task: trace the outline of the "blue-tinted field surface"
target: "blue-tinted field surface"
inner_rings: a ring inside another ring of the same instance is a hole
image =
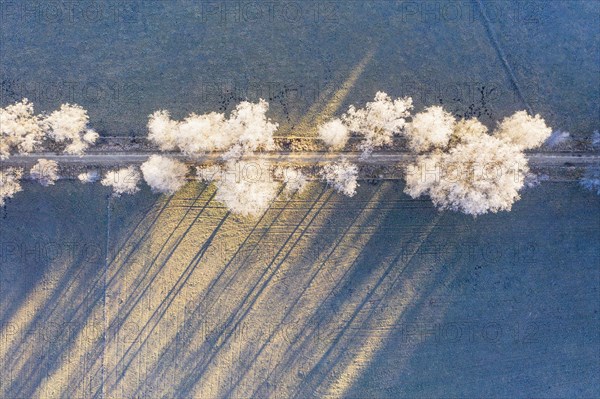
[[[600,196],[581,187],[574,178],[552,179],[523,192],[511,211],[476,217],[436,209],[428,198],[413,199],[403,193],[404,182],[397,179],[362,179],[355,197],[347,198],[314,180],[304,193],[292,196],[279,195],[263,216],[239,217],[214,200],[215,187],[191,180],[174,195],[154,195],[146,185],[136,196],[111,197],[110,188],[63,179],[50,188],[25,180],[24,189],[0,210],[0,398],[15,398],[585,398],[600,397]],[[0,107],[28,97],[40,112],[56,110],[63,103],[77,103],[89,111],[90,125],[103,136],[146,137],[149,114],[167,108],[177,120],[193,112],[229,112],[242,100],[270,102],[269,117],[280,124],[277,136],[311,136],[320,122],[340,115],[352,104],[363,105],[380,89],[394,97],[413,96],[416,111],[437,103],[459,117],[476,117],[489,126],[520,109],[543,115],[549,126],[583,140],[600,128],[600,3],[596,1],[357,1],[113,0],[60,1],[0,0]]]

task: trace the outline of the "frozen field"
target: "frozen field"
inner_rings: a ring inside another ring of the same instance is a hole
[[[112,198],[107,187],[62,181],[47,189],[30,182],[0,212],[0,397],[5,398],[359,398],[600,397],[600,197],[582,189],[575,181],[549,182],[525,191],[511,211],[477,217],[436,211],[428,199],[414,200],[404,194],[401,180],[361,181],[356,197],[346,198],[314,181],[301,196],[279,197],[261,218],[236,217],[214,200],[214,187],[190,182],[174,196],[152,194],[146,186],[138,195]],[[230,111],[241,99],[269,99],[271,117],[282,124],[281,135],[313,136],[318,122],[371,99],[377,90],[414,97],[416,108],[440,103],[458,116],[477,116],[490,125],[521,108],[541,113],[550,126],[584,138],[600,127],[600,5],[594,1],[346,1],[342,2],[148,1],[21,2],[1,0],[0,50],[1,106],[29,96],[39,111],[56,109],[63,102],[76,102],[90,111],[90,124],[105,136],[145,136],[148,114],[167,107],[177,119],[191,112]]]
[[[598,392],[599,198],[570,183],[548,184],[526,194],[511,213],[477,218],[435,211],[428,201],[415,201],[402,194],[400,182],[365,184],[353,200],[336,195],[316,184],[302,198],[278,199],[263,217],[254,221],[238,219],[210,200],[214,190],[192,184],[172,198],[157,198],[149,193],[107,202],[100,188],[85,188],[63,182],[54,188],[11,204],[2,221],[2,337],[2,397],[178,397],[481,397],[594,397]]]
[[[70,100],[88,109],[93,126],[105,135],[146,135],[147,115],[158,109],[169,108],[177,119],[191,112],[231,110],[240,99],[269,99],[274,117],[293,134],[306,135],[318,114],[341,113],[351,104],[364,104],[380,89],[393,96],[413,96],[416,107],[440,103],[460,116],[481,116],[489,124],[528,106],[543,115],[551,126],[578,135],[589,135],[598,125],[600,56],[598,18],[600,5],[595,1],[482,1],[487,18],[482,17],[478,1],[325,1],[147,0],[66,2],[27,0],[26,2],[2,1],[2,105],[28,96],[40,109],[49,111]]]

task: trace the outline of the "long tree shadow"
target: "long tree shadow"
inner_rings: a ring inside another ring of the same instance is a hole
[[[597,396],[597,384],[589,384],[599,367],[593,363],[594,354],[589,349],[589,334],[596,329],[598,300],[594,296],[598,289],[597,268],[580,260],[597,261],[600,257],[598,249],[589,239],[598,237],[598,222],[588,216],[598,215],[600,207],[591,208],[585,198],[573,196],[573,188],[563,184],[558,187],[549,184],[533,192],[527,192],[511,212],[474,220],[458,214],[448,218],[453,243],[446,251],[443,265],[448,276],[444,285],[432,300],[407,313],[395,324],[384,345],[372,362],[352,384],[347,393],[349,397],[369,397],[378,392],[387,392],[389,397],[434,397],[446,395],[454,397],[510,397],[521,396],[542,397],[563,396],[576,390],[586,397]],[[559,236],[548,238],[547,232],[554,229],[561,231]],[[537,204],[544,201],[546,205],[542,211]],[[388,367],[393,358],[395,368]]]
[[[8,397],[31,397],[38,391],[43,395],[56,394],[58,387],[50,388],[55,378],[72,378],[74,384],[63,385],[64,392],[73,394],[84,389],[93,390],[102,383],[96,360],[102,358],[104,353],[104,340],[100,339],[104,334],[97,332],[103,324],[102,315],[104,306],[106,269],[102,267],[89,267],[90,261],[88,253],[78,252],[75,258],[66,259],[60,267],[51,274],[58,275],[57,280],[51,280],[51,292],[44,288],[39,292],[49,292],[47,296],[36,301],[34,311],[26,325],[19,328],[24,331],[3,346],[4,357],[11,360],[3,363],[5,370],[10,370],[11,375],[3,382]],[[72,355],[84,363],[83,368],[90,368],[87,373],[72,373],[65,377],[64,370],[72,366],[71,361],[64,363]],[[169,202],[168,199],[155,218],[149,222],[150,227],[154,225]],[[104,263],[103,248],[94,257],[95,263]],[[133,246],[138,247],[148,232],[147,229]],[[150,214],[144,212],[144,217],[137,223],[138,229]],[[86,350],[84,361],[81,351],[83,346]],[[23,323],[23,317],[19,317],[19,322]],[[105,235],[99,229],[99,236]],[[81,218],[82,213],[77,213],[77,217]],[[82,220],[87,223],[86,227],[93,225]],[[56,259],[55,263],[64,259]],[[37,272],[41,277],[45,274]],[[121,247],[125,247],[127,240]]]
[[[218,343],[199,364],[194,365],[194,373],[186,378],[182,378],[178,385],[174,391],[178,395],[189,396],[196,382],[203,377],[201,376],[219,352],[219,347],[223,347],[238,329],[241,321],[247,314],[252,305],[256,300],[264,288],[282,263],[280,261],[277,266],[273,267],[275,261],[281,254],[285,254],[284,249],[292,239],[303,223],[307,220],[307,226],[314,220],[327,200],[323,201],[320,208],[313,213],[314,209],[321,199],[325,191],[321,191],[317,198],[313,201],[311,205],[303,214],[300,220],[290,233],[286,234],[287,237],[282,244],[278,243],[279,248],[271,258],[269,264],[264,267],[262,272],[251,286],[246,289],[247,294],[242,298],[224,322],[220,323],[218,331]],[[195,352],[198,354],[207,349],[202,347]],[[297,243],[300,238],[297,236],[292,247]],[[304,230],[298,235],[302,236]],[[287,253],[292,250],[290,248]]]
[[[503,372],[518,380],[518,370],[482,363],[491,350],[502,350],[489,358],[504,362],[506,353],[529,367],[524,374],[536,381],[529,393],[560,392],[560,386],[543,377],[544,370],[558,371],[558,355],[543,348],[549,343],[563,353],[571,348],[584,365],[594,363],[586,348],[592,335],[589,321],[595,309],[592,296],[597,286],[592,265],[565,268],[551,263],[576,265],[580,256],[598,260],[598,250],[589,241],[599,234],[589,212],[590,200],[568,192],[547,202],[549,209],[530,212],[531,206],[556,191],[527,194],[512,212],[474,220],[461,215],[437,213],[429,203],[403,200],[400,183],[392,182],[362,190],[354,199],[339,199],[319,186],[303,199],[280,197],[258,221],[237,220],[220,208],[211,208],[212,197],[206,192],[200,204],[181,221],[184,210],[139,224],[161,227],[154,232],[132,234],[130,244],[138,248],[130,255],[127,245],[119,245],[131,264],[146,256],[153,264],[147,278],[139,279],[148,269],[148,263],[131,266],[112,265],[123,274],[105,276],[102,256],[90,260],[80,253],[73,258],[57,257],[47,265],[49,281],[30,307],[15,313],[24,324],[8,337],[4,328],[2,397],[86,397],[110,395],[120,397],[378,397],[438,396],[444,392],[444,375],[464,377],[445,386],[457,395],[474,396],[469,387],[480,385],[486,373]],[[487,396],[499,392],[514,393],[518,383],[501,388],[496,380],[484,389]],[[569,345],[559,333],[561,326],[578,329]],[[546,241],[545,232],[559,225],[563,235]],[[539,361],[519,354],[522,348],[541,354]],[[118,307],[118,293],[137,302]],[[140,234],[154,240],[154,247],[139,243]],[[215,251],[218,244],[231,238],[223,252]],[[565,378],[576,379],[575,369],[567,368]],[[431,375],[421,372],[432,360],[438,367],[430,366]],[[515,244],[509,248],[498,247],[500,240]],[[95,226],[98,236],[104,233],[104,224]],[[594,393],[581,382],[577,385],[586,392]],[[172,245],[166,250],[164,239],[168,237]],[[464,328],[480,328],[466,335]],[[449,371],[455,359],[460,367]],[[510,331],[498,338],[492,333]],[[88,216],[79,216],[84,227]],[[565,322],[553,322],[552,314]]]
[[[340,244],[357,221],[361,215],[363,210],[361,212],[357,213],[343,231],[339,239],[337,239],[331,250],[327,254],[321,263],[314,271],[311,271],[311,276],[295,299],[287,308],[287,310],[279,322],[275,326],[272,332],[264,341],[245,369],[240,371],[240,375],[235,378],[235,380],[225,394],[226,397],[230,397],[238,385],[247,374],[252,366],[261,355],[265,349],[271,342],[281,327],[285,324],[286,320],[296,307],[325,265],[337,249]],[[376,195],[380,188],[378,186],[377,189],[372,192],[367,202],[370,202]]]
[[[440,216],[436,216],[432,222],[432,226],[426,236],[417,243],[415,248],[411,248],[411,253],[408,259],[401,259],[406,255],[402,251],[398,253],[381,274],[360,301],[353,307],[352,312],[342,325],[336,327],[336,332],[331,338],[329,346],[305,377],[301,387],[295,392],[294,397],[305,397],[321,390],[325,391],[324,386],[326,381],[331,385],[332,371],[341,365],[350,363],[353,359],[352,353],[360,346],[359,340],[364,338],[364,330],[368,331],[369,322],[378,306],[371,306],[370,310],[367,306],[377,294],[379,303],[385,303],[391,289],[399,279],[412,279],[418,270],[410,269],[418,254],[421,246],[430,244],[429,235],[438,222]],[[426,301],[427,295],[435,290],[441,281],[435,281],[434,283],[420,288],[419,298],[413,298],[408,309],[404,310],[405,313],[419,307],[422,302]],[[355,285],[358,276],[354,272],[345,283]],[[316,314],[316,323],[321,326],[325,321],[323,315]],[[400,245],[405,245],[413,243],[403,243]],[[361,262],[365,259],[356,259]],[[378,293],[381,287],[383,292]]]
[[[35,221],[22,217],[20,223],[28,228],[32,243],[38,241],[43,243],[47,234],[52,234],[51,246],[53,254],[38,251],[36,270],[31,272],[31,277],[37,279],[29,291],[25,291],[24,300],[13,314],[7,316],[12,330],[2,342],[2,397],[32,397],[44,381],[61,367],[66,352],[94,310],[93,304],[102,297],[101,274],[104,250],[93,239],[94,235],[102,236],[105,226],[97,216],[103,213],[100,190],[89,188],[90,198],[84,197],[82,202],[71,203],[63,199],[64,192],[72,188],[72,183],[62,182],[42,196],[44,202],[36,205],[35,196],[28,196],[35,201],[19,204],[25,210],[38,208],[30,213],[38,215]],[[70,222],[71,230],[53,228]],[[20,265],[27,259],[19,258]],[[73,363],[81,363],[77,358]],[[6,236],[10,237],[11,231]]]
[[[161,266],[157,268],[154,267],[159,258],[162,254],[170,240],[174,237],[175,233],[186,219],[195,204],[201,197],[204,192],[203,188],[199,193],[192,203],[186,210],[177,223],[175,227],[166,238],[154,257],[145,267],[143,271],[136,276],[130,293],[131,295],[124,304],[123,308],[120,312],[124,312],[107,327],[109,331],[118,330],[150,288],[159,275],[161,270],[171,258],[187,234],[198,220],[215,195],[215,191],[196,214],[192,221],[186,229],[184,234],[178,237],[161,263]],[[110,286],[112,282],[118,280],[122,266],[120,266],[116,273],[108,279],[106,285]],[[155,272],[148,281],[144,283],[151,272]],[[142,285],[144,286],[140,293],[136,295],[135,294]]]
[[[270,205],[266,212],[262,214],[233,254],[229,260],[220,271],[203,292],[201,297],[198,301],[198,307],[202,306],[205,302],[207,297],[210,296],[217,285],[221,285],[227,287],[231,281],[235,279],[241,268],[246,265],[252,254],[259,246],[271,227],[285,210],[289,203],[289,199],[271,221],[268,227],[263,230],[256,242],[252,244],[249,250],[245,254],[244,250],[258,228],[266,217],[274,203]],[[177,332],[176,336],[163,350],[156,363],[155,369],[160,370],[164,363],[165,368],[172,367],[172,359],[168,357],[169,353],[175,350],[176,342],[184,341],[187,334],[193,335],[197,333],[197,326],[186,326],[186,328]],[[239,256],[244,257],[239,263],[239,267],[225,283],[221,283],[221,279]],[[151,374],[156,379],[155,373],[152,373],[139,384],[134,396],[141,394],[140,390],[146,385]],[[198,308],[193,312],[195,313],[200,309]],[[176,359],[179,356],[174,355]],[[283,192],[280,190],[279,195]]]
[[[184,387],[188,390],[184,392],[181,388],[173,392],[177,396],[189,396],[194,388],[195,383],[196,382],[192,380],[201,380],[200,376],[201,374],[197,371],[201,370],[198,359],[202,357],[207,358],[221,356],[217,353],[222,349],[227,348],[227,340],[236,339],[241,338],[237,335],[240,330],[243,330],[243,325],[241,329],[239,326],[241,321],[243,321],[242,317],[235,321],[239,327],[234,328],[230,327],[228,331],[221,328],[216,329],[219,335],[216,337],[216,341],[210,340],[200,345],[199,349],[193,352],[190,351],[187,341],[177,341],[179,345],[173,343],[172,347],[180,346],[182,351],[186,350],[187,347],[187,352],[181,352],[184,360],[186,355],[189,355],[189,365],[184,365],[182,368],[184,372],[182,376],[178,375],[176,380],[182,380],[181,384],[188,384],[189,387]],[[358,207],[354,216],[350,216],[348,224],[347,229],[353,228],[354,221],[358,215],[362,212],[360,207]],[[281,248],[277,251],[282,254],[283,260],[287,260],[292,251],[291,252],[290,250],[283,252],[282,249],[286,247],[281,245],[281,243],[277,245]],[[190,331],[194,331],[201,330],[201,324],[196,324],[197,327],[190,328],[190,325],[187,321],[185,324],[185,330]],[[332,247],[336,248],[339,242],[336,238],[331,241]],[[242,316],[243,317],[248,315],[248,307],[243,311]],[[239,302],[244,303],[244,301],[247,301],[247,296],[240,298]],[[210,370],[211,374],[215,372],[214,368],[215,367],[214,363],[208,371]],[[272,275],[267,278],[262,281],[272,282]],[[286,235],[287,237],[284,241],[284,243],[288,241],[291,237],[288,232]],[[244,309],[238,304],[233,310],[235,310]],[[181,334],[177,334],[177,335],[174,339],[174,341],[181,338]],[[258,297],[254,297],[250,303],[255,303]],[[295,300],[298,299],[297,294],[295,294],[291,297]],[[370,206],[370,201],[366,201],[370,209],[376,209]],[[230,334],[223,336],[220,335],[224,331]],[[298,286],[298,290],[302,291],[302,286]],[[303,218],[306,218],[307,213],[303,213]],[[250,290],[250,292],[262,292],[255,290]],[[229,288],[236,290],[235,285]],[[212,349],[208,346],[216,344]],[[180,358],[176,355],[173,355],[173,358]],[[348,200],[348,203],[353,203],[351,202],[355,200]],[[275,325],[274,331],[277,331],[277,326]],[[322,241],[322,238],[318,238],[317,241]],[[245,369],[239,368],[238,372]],[[295,223],[295,225],[299,225],[303,223]],[[292,250],[294,249],[294,246],[290,246]],[[192,370],[196,372],[190,372],[187,370]],[[310,228],[310,223],[307,227],[307,229]],[[324,257],[329,258],[329,254]],[[209,362],[203,362],[206,364],[210,364]],[[263,291],[266,287],[266,284],[263,288]],[[297,243],[298,239],[293,242]],[[259,279],[256,281],[261,282],[261,280]],[[314,237],[318,237],[317,233]],[[231,318],[228,320],[236,320]],[[248,345],[251,343],[247,342],[246,344]],[[345,231],[342,228],[341,232]],[[193,336],[192,332],[192,334],[186,333]],[[244,336],[245,339],[249,338]],[[211,303],[215,303],[213,300]],[[203,306],[200,303],[199,306]],[[303,221],[302,217],[300,220]],[[336,235],[331,236],[336,237]],[[271,264],[273,261],[271,259]],[[304,235],[304,231],[302,234]],[[182,334],[186,334],[185,332]]]
[[[103,295],[97,289],[101,285],[105,274],[103,268],[80,267],[88,264],[92,261],[97,262],[104,262],[104,248],[95,243],[92,247],[84,248],[73,246],[85,235],[78,235],[70,240],[66,239],[55,241],[63,245],[72,245],[69,249],[69,268],[60,272],[59,280],[52,282],[52,289],[45,301],[34,314],[26,329],[33,331],[39,326],[45,325],[55,318],[63,318],[67,315],[65,323],[69,323],[69,334],[73,334],[78,331],[73,327],[78,324],[73,321],[77,315],[80,321],[86,318],[80,315],[80,310],[87,312],[95,306],[103,303]],[[24,336],[20,341],[15,341],[12,349],[7,352],[6,356],[12,363],[16,358],[15,354],[32,338]],[[76,305],[70,307],[65,311],[64,307],[67,294],[77,298]],[[138,221],[136,228],[140,226],[152,212],[142,211],[143,216]],[[45,272],[38,270],[31,275],[42,278]],[[87,213],[73,212],[79,218]],[[94,224],[86,220],[86,228]],[[40,362],[36,362],[35,367],[40,368]],[[93,217],[97,216],[97,211],[92,213]],[[68,334],[63,334],[62,338],[68,337]],[[84,203],[95,202],[83,200]],[[44,258],[41,253],[38,259]],[[28,292],[23,290],[24,294]]]
[[[197,253],[195,255],[179,278],[171,288],[161,303],[142,327],[133,342],[137,342],[142,336],[145,332],[147,337],[141,340],[138,349],[130,353],[133,348],[133,344],[128,347],[122,357],[124,360],[129,354],[129,360],[127,360],[120,370],[121,375],[117,377],[113,385],[106,388],[110,391],[116,388],[124,374],[127,372],[129,367],[139,353],[141,347],[145,345],[148,339],[148,336],[152,335],[157,326],[182,288],[187,282],[195,269],[212,243],[217,234],[227,219],[230,213],[228,211]],[[182,236],[183,238],[190,231],[190,226]],[[160,268],[164,267],[168,261],[170,257],[168,257]],[[146,329],[153,323],[147,332]],[[113,369],[110,373],[114,372]]]
[[[373,234],[367,243],[361,247],[360,251],[347,267],[343,269],[340,276],[332,287],[330,293],[320,299],[318,307],[303,325],[298,329],[290,340],[290,347],[286,353],[286,358],[266,377],[272,380],[273,385],[287,373],[292,374],[294,368],[299,365],[298,360],[303,356],[313,357],[317,356],[321,359],[303,379],[302,388],[312,376],[327,376],[327,371],[323,365],[350,326],[354,326],[356,317],[371,299],[373,294],[394,268],[398,269],[397,261],[406,253],[400,252],[392,261],[387,260],[390,256],[389,251],[374,252],[381,244],[381,235]],[[341,306],[338,302],[346,300],[356,301],[346,293],[353,293],[352,295],[363,299],[351,307],[352,311],[346,321],[340,320],[341,326],[336,322],[330,320],[339,318],[336,308]],[[310,354],[315,350],[310,345],[328,335],[331,341],[329,346],[324,353],[318,353]],[[397,246],[403,245],[401,230],[396,230],[400,236],[395,235],[389,236],[385,240],[398,239]],[[362,285],[366,285],[368,291],[363,295],[358,293],[354,287]],[[342,349],[338,352],[340,357],[348,353]],[[378,269],[382,269],[384,264],[389,264],[382,274]],[[328,323],[332,323],[333,331],[327,331]],[[307,388],[303,388],[301,396],[310,392]],[[379,274],[378,281],[368,282]],[[368,265],[367,270],[363,268]],[[361,283],[364,279],[365,283]]]
[[[110,391],[117,390],[119,384],[134,360],[137,362],[139,359],[140,350],[145,347],[148,340],[153,334],[171,303],[176,299],[181,302],[182,297],[179,292],[188,282],[196,266],[209,248],[213,238],[210,238],[203,243],[201,249],[189,263],[186,269],[176,275],[177,280],[173,285],[166,297],[161,296],[161,303],[157,304],[156,310],[147,320],[141,328],[136,327],[134,335],[131,339],[131,345],[127,346],[119,357],[108,371],[109,379],[115,378],[104,388]],[[146,305],[140,302],[129,309],[132,311],[124,318],[121,312],[116,313],[115,317],[122,321],[119,326],[111,335],[117,338],[119,333],[126,325],[124,324],[127,318],[133,319],[133,309],[140,309]],[[151,296],[157,299],[155,294],[150,290],[150,286],[154,285],[153,290],[161,287],[155,278],[146,287],[146,292],[142,293],[138,298]],[[184,238],[191,234],[191,228],[197,224],[192,222],[186,231],[178,236],[178,245],[173,247],[173,251],[175,251]],[[225,222],[226,218],[225,216],[214,231],[213,236],[218,231],[220,226]],[[113,343],[109,342],[109,346],[114,345],[120,346],[118,340]],[[210,204],[212,197],[210,197],[202,209]],[[178,256],[186,251],[182,249],[177,252]],[[172,256],[168,256],[165,260],[166,263]],[[160,269],[164,268],[164,262]],[[138,348],[134,349],[134,344]],[[257,224],[252,231],[259,225]],[[97,395],[101,393],[98,390]]]

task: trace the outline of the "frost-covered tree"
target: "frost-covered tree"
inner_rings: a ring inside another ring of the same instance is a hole
[[[536,148],[542,144],[551,136],[552,129],[546,125],[544,119],[538,114],[532,117],[525,111],[519,111],[511,116],[504,118],[500,123],[494,133],[495,136],[513,144],[524,150]]]
[[[179,122],[171,120],[169,111],[165,110],[159,110],[150,115],[147,127],[149,131],[148,139],[158,145],[162,151],[171,151],[178,148],[177,135],[178,137]]]
[[[447,152],[437,150],[429,154],[420,155],[414,164],[410,166],[407,174],[405,192],[414,198],[424,195],[429,195],[435,206],[441,209],[448,209],[476,216],[485,213],[511,209],[513,203],[520,198],[519,191],[523,186],[525,175],[528,171],[527,160],[519,148],[489,135],[485,135],[478,139],[458,144]]]
[[[347,142],[350,132],[363,137],[360,148],[363,152],[363,157],[367,156],[375,149],[391,144],[393,136],[401,133],[406,123],[406,118],[410,116],[410,111],[413,107],[411,97],[398,98],[394,100],[384,92],[376,92],[374,101],[367,103],[364,108],[358,109],[352,104],[346,113],[342,115],[341,119],[337,118],[320,125],[318,129],[318,137],[332,150],[341,150]]]
[[[161,149],[166,151],[178,149],[188,155],[194,156],[213,151],[227,151],[223,159],[239,158],[243,153],[256,151],[260,149],[270,149],[274,148],[273,134],[276,130],[278,125],[274,123],[266,116],[269,106],[267,102],[261,99],[258,103],[242,102],[234,109],[228,119],[224,114],[212,112],[202,115],[192,114],[181,121],[172,120],[168,111],[158,111],[150,115],[148,126],[149,130],[149,139],[157,144]]]
[[[245,101],[239,104],[226,122],[225,130],[230,137],[234,147],[239,146],[243,152],[253,152],[261,149],[265,149],[269,150],[274,148],[273,134],[278,129],[278,125],[265,116],[269,108],[269,104],[261,98],[257,104]],[[233,147],[230,151],[235,154],[239,153],[239,149]]]
[[[580,185],[589,190],[596,193],[596,194],[600,195],[600,166],[592,166],[587,168],[585,173],[583,177],[582,177],[580,181]]]
[[[60,109],[53,112],[43,121],[48,129],[47,135],[56,142],[66,144],[64,152],[70,154],[82,155],[89,146],[95,143],[99,136],[98,133],[87,127],[89,118],[86,110],[79,105],[63,104]]]
[[[321,171],[321,175],[328,185],[338,192],[350,197],[355,196],[357,187],[359,186],[357,182],[358,172],[358,167],[344,159],[342,161],[325,165]]]
[[[140,168],[142,172],[144,179],[151,188],[153,192],[173,194],[181,188],[186,183],[186,175],[188,171],[188,167],[182,162],[158,155],[152,155],[147,161],[142,164]]]
[[[205,174],[203,169],[199,169],[197,174],[200,180],[211,179],[215,185],[217,190],[214,198],[225,205],[231,212],[245,216],[258,216],[266,211],[277,195],[280,184],[272,179],[270,173],[271,165],[267,163],[260,164],[244,161],[232,161],[227,162],[224,166],[220,168],[219,173]]]
[[[80,174],[78,175],[78,179],[83,183],[94,183],[100,179],[100,175],[97,170],[92,170]]]
[[[39,159],[37,163],[31,168],[30,173],[31,178],[39,182],[42,186],[46,187],[50,185],[54,185],[56,180],[59,178],[58,171],[58,165],[56,161],[44,159]]]
[[[23,173],[23,169],[10,167],[5,169],[0,169],[0,206],[4,206],[6,198],[12,198],[14,195],[22,190],[22,187],[20,183]]]
[[[41,116],[35,115],[33,105],[26,98],[21,101],[0,109],[0,160],[8,158],[11,153],[15,151],[19,153],[28,153],[33,151],[42,141],[45,135]]]
[[[124,194],[133,194],[139,191],[138,185],[141,175],[137,168],[133,166],[107,172],[101,182],[102,185],[112,187],[114,196],[118,197]]]
[[[224,114],[212,112],[207,114],[199,115],[193,113],[181,121],[171,120],[168,111],[158,111],[151,115],[148,125],[149,131],[149,139],[158,144],[161,150],[169,151],[178,149],[188,155],[198,155],[215,150],[223,150],[230,145],[230,137],[224,132],[225,124]]]
[[[96,132],[87,127],[89,118],[86,110],[77,105],[63,104],[60,109],[45,117],[34,114],[33,106],[27,99],[0,109],[0,159],[5,159],[14,151],[21,153],[28,153],[33,151],[35,147],[41,144],[46,137],[51,139],[58,143],[66,144],[64,151],[65,153],[82,155],[89,146],[95,143],[99,136]]]
[[[307,177],[299,168],[289,167],[279,167],[274,170],[275,177],[282,180],[284,184],[284,192],[291,195],[295,193],[302,192],[305,188],[308,183]]]
[[[411,122],[407,124],[405,131],[409,147],[416,152],[423,152],[437,148],[443,148],[447,145],[454,130],[455,118],[449,113],[439,106],[432,106],[427,108],[413,117]]]
[[[318,136],[326,145],[331,150],[339,150],[343,149],[347,142],[349,137],[349,130],[347,126],[338,118],[332,120],[325,123],[318,128]]]
[[[526,157],[522,151],[540,146],[550,135],[551,130],[538,115],[531,117],[524,111],[520,111],[502,121],[492,135],[488,134],[488,129],[475,118],[457,121],[440,107],[435,106],[417,114],[406,128],[406,132],[410,148],[420,154],[408,169],[405,192],[414,198],[428,194],[439,209],[448,209],[476,216],[484,213],[510,210],[514,202],[520,198],[519,191],[526,183],[529,187],[540,183],[541,178],[535,178],[529,171]]]
[[[453,128],[448,145],[451,147],[459,143],[465,143],[479,140],[485,137],[488,132],[488,128],[475,118],[469,119],[462,119],[453,124]]]
[[[399,98],[392,100],[390,96],[381,91],[376,93],[375,98],[373,102],[368,102],[364,108],[360,109],[356,109],[354,105],[351,105],[346,113],[342,116],[342,120],[349,130],[364,137],[360,146],[365,156],[377,148],[391,144],[393,135],[400,134],[406,123],[406,118],[410,115],[410,111],[413,107],[412,101],[411,97]]]

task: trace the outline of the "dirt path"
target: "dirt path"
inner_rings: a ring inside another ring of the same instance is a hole
[[[408,153],[376,153],[365,159],[360,158],[361,153],[356,152],[340,153],[312,152],[271,152],[258,155],[246,156],[246,160],[259,160],[275,162],[287,162],[301,164],[310,164],[340,160],[344,158],[357,163],[379,165],[387,165],[411,161],[416,156]],[[142,152],[109,152],[99,153],[90,153],[83,156],[51,153],[34,153],[26,155],[15,155],[2,162],[6,166],[26,166],[34,164],[40,158],[54,160],[60,163],[67,164],[111,165],[123,163],[143,163],[154,153]],[[551,166],[566,166],[589,165],[600,162],[600,154],[596,152],[580,153],[546,153],[539,152],[527,154],[530,163]],[[164,155],[192,163],[197,163],[217,161],[222,153],[213,153],[195,158],[190,157],[180,153],[170,153]]]

